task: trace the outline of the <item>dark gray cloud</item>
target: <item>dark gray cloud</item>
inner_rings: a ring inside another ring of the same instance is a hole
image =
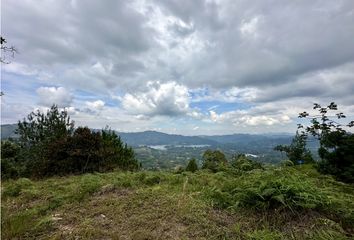
[[[253,1],[251,5],[248,1],[220,1],[212,7],[208,7],[211,3],[207,1],[189,1],[160,1],[164,9],[168,9],[168,13],[172,14],[184,21],[195,24],[195,31],[199,32],[202,40],[208,40],[211,44],[200,53],[203,57],[193,59],[193,69],[189,69],[183,73],[186,84],[196,87],[206,83],[217,88],[226,88],[232,86],[242,87],[247,86],[261,87],[279,85],[292,81],[302,75],[316,71],[343,65],[354,60],[354,49],[352,43],[354,36],[354,31],[352,27],[354,23],[354,3],[350,1],[298,1],[294,2],[274,1]],[[216,19],[221,22],[219,31],[213,31],[213,24],[205,19]]]
[[[172,14],[179,18],[184,22],[188,24],[194,24],[198,29],[202,29],[207,28],[213,30],[213,31],[221,29],[226,23],[221,21],[219,14],[220,14],[218,4],[212,1],[198,0],[191,1],[185,0],[180,1],[178,0],[155,0],[158,6],[160,6],[171,14]]]
[[[56,57],[52,60],[59,61],[63,60],[66,64],[70,59],[76,64],[80,56],[82,59],[100,57],[111,54],[131,52],[136,53],[147,50],[151,42],[151,37],[150,33],[153,29],[149,29],[144,26],[146,20],[144,16],[128,6],[126,1],[107,1],[103,4],[100,2],[88,0],[90,1],[68,1],[52,2],[44,1],[39,4],[35,4],[30,1],[23,2],[9,1],[3,4],[3,34],[23,48],[22,52],[27,53],[32,53],[32,51],[42,52],[41,58],[45,58],[44,60],[50,60],[51,54]],[[32,60],[38,60],[36,55],[30,55]],[[48,54],[49,59],[46,59],[46,54]]]
[[[37,86],[62,86],[71,90],[85,90],[94,94],[119,95],[118,99],[124,100],[125,106],[136,110],[131,112],[149,115],[179,115],[187,113],[189,98],[188,92],[207,88],[216,95],[206,97],[215,100],[215,96],[225,102],[242,101],[254,104],[264,104],[273,102],[290,104],[295,101],[322,100],[335,100],[347,105],[353,105],[354,77],[354,2],[350,0],[321,0],[307,1],[257,0],[252,2],[245,0],[180,0],[122,1],[108,0],[103,2],[90,0],[36,1],[16,1],[4,0],[2,6],[2,34],[19,49],[20,54],[15,58],[16,64],[4,69],[8,72],[38,77]],[[158,98],[159,91],[153,91],[147,86],[146,82],[154,82],[162,85],[171,83],[184,88],[183,105],[178,105],[166,95],[162,98]],[[242,96],[225,96],[234,90]],[[256,118],[252,123],[264,118]]]
[[[99,80],[108,84],[93,84],[92,90],[99,86],[111,88],[119,85],[119,77],[132,74],[136,71],[140,71],[144,66],[139,57],[155,44],[153,38],[153,29],[146,26],[147,19],[126,1],[105,1],[104,3],[95,1],[42,1],[41,3],[29,1],[22,2],[16,1],[5,1],[2,7],[2,34],[21,52],[16,57],[16,61],[25,63],[35,69],[45,69],[45,71],[54,72],[55,76],[53,83],[60,83],[74,85],[71,87],[79,87],[83,85],[82,81],[89,81],[98,75],[83,70],[89,69],[97,63],[108,65],[113,64],[113,69],[107,69],[106,77]],[[68,74],[82,70],[77,79],[72,79],[76,77]]]
[[[348,105],[354,105],[354,100],[352,96],[354,92],[354,62],[338,67],[300,76],[292,81],[285,82],[284,84],[280,84],[275,87],[270,86],[262,89],[255,100],[258,102],[269,102],[283,100],[293,98],[310,97],[314,99],[320,99],[324,102],[335,101]]]

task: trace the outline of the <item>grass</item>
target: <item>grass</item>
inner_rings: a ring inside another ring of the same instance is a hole
[[[310,165],[300,167],[291,167],[271,168],[246,172],[240,171],[228,171],[213,173],[202,171],[177,174],[168,172],[115,172],[103,174],[87,174],[79,176],[57,177],[36,181],[25,179],[7,181],[2,183],[2,202],[1,235],[2,239],[211,239],[352,239],[354,228],[354,186],[338,182],[327,176],[320,175]]]

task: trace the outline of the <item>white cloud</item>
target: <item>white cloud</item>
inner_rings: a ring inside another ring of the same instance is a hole
[[[105,104],[105,102],[101,100],[97,100],[95,101],[91,101],[93,102],[88,101],[86,102],[86,106],[91,110],[96,111],[100,111],[104,108]]]
[[[178,84],[175,82],[161,83],[157,81],[155,82],[148,82],[146,91],[133,94],[128,93],[123,96],[122,101],[122,105],[124,109],[133,114],[143,115],[150,116],[162,115],[169,116],[174,116],[178,115],[185,114],[190,110],[189,105],[189,95],[188,90],[185,86]]]
[[[39,97],[39,104],[46,107],[49,107],[55,104],[59,107],[69,107],[71,104],[73,100],[73,96],[68,90],[63,87],[41,87],[36,90]]]
[[[285,124],[291,122],[291,118],[284,113],[285,109],[278,111],[266,111],[266,106],[262,107],[255,107],[245,110],[240,110],[230,111],[224,112],[219,114],[214,111],[209,111],[209,119],[213,122],[221,124],[228,124],[240,127],[241,126],[270,126],[278,124]]]
[[[8,72],[9,73],[13,73],[27,76],[32,75],[37,75],[38,73],[38,71],[24,64],[15,62],[10,63],[12,64],[3,64],[2,66],[4,71]]]
[[[246,37],[250,36],[251,37],[257,38],[258,36],[257,29],[259,25],[259,21],[260,17],[256,16],[257,17],[253,17],[251,20],[247,21],[243,20],[239,29],[242,35]]]

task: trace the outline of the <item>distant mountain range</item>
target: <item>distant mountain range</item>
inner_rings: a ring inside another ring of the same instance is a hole
[[[143,132],[117,132],[121,139],[134,149],[137,157],[145,169],[160,169],[164,168],[169,169],[179,165],[185,166],[189,159],[193,157],[197,159],[200,163],[203,153],[208,149],[218,149],[225,153],[228,158],[231,158],[234,154],[243,153],[254,156],[257,161],[271,163],[277,163],[284,159],[285,155],[273,150],[276,145],[287,145],[291,143],[293,135],[284,133],[266,134],[240,134],[220,135],[208,136],[204,135],[198,136],[186,136],[174,134],[168,134],[155,131],[145,131]],[[18,124],[1,125],[1,139],[18,138],[14,132]],[[309,141],[307,146],[313,153],[317,153],[318,141]],[[93,131],[100,131],[97,128]]]
[[[208,136],[204,135],[200,136],[186,136],[174,134],[168,134],[160,132],[154,131],[146,131],[142,132],[117,132],[121,139],[129,145],[134,146],[168,145],[206,145],[215,146],[227,144],[238,144],[246,145],[251,143],[257,145],[261,143],[264,144],[264,142],[272,143],[287,143],[291,141],[292,135],[286,134],[263,134],[265,135],[257,134],[242,134],[222,135]],[[17,127],[17,124],[6,124],[1,126],[1,139],[15,138],[17,137],[14,132]]]
[[[130,133],[120,132],[117,133],[121,138],[124,141],[129,145],[133,146],[146,145],[214,145],[218,143],[212,139],[205,138],[197,136],[187,136],[172,134],[168,134],[155,131],[145,131],[143,132],[134,132]]]
[[[17,138],[16,133],[15,135],[15,131],[17,128],[17,124],[4,124],[3,126],[2,124],[0,128],[1,132],[1,139],[16,138]]]

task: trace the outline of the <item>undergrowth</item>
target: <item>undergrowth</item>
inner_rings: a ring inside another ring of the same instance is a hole
[[[354,220],[354,185],[341,183],[328,176],[320,175],[311,165],[298,167],[287,167],[256,169],[249,171],[230,170],[214,173],[205,171],[174,173],[165,171],[161,172],[142,171],[138,172],[120,172],[89,174],[67,177],[55,177],[39,181],[34,181],[25,178],[2,182],[2,202],[1,235],[2,239],[50,239],[72,239],[76,237],[90,239],[119,237],[123,239],[131,239],[135,236],[144,239],[319,239],[349,239],[353,236]]]

